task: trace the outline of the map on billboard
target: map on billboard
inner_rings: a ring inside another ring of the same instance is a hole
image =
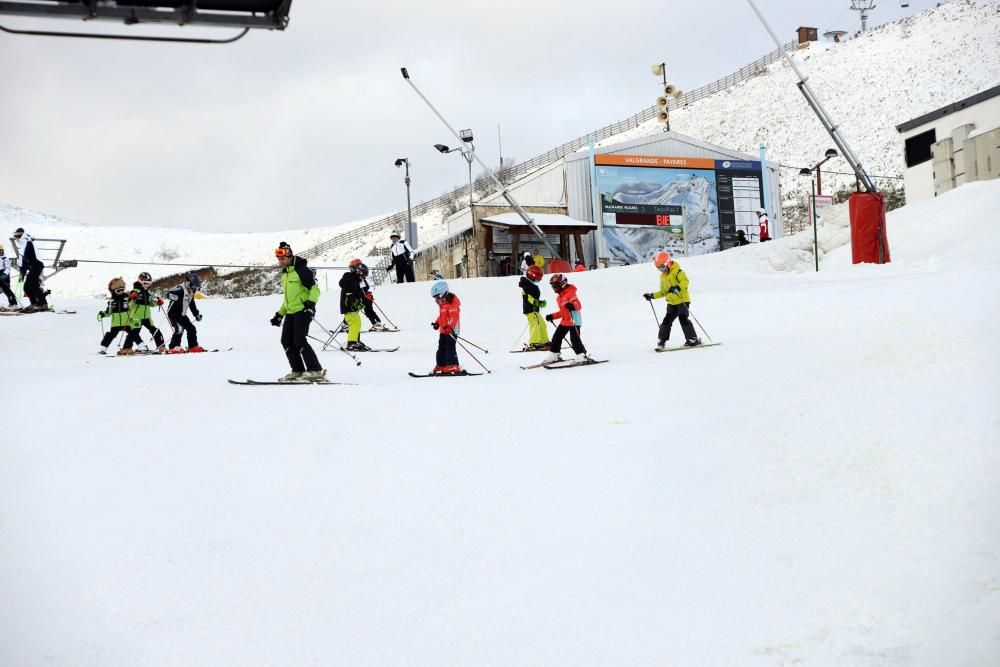
[[[734,246],[737,218],[751,215],[760,206],[760,162],[719,161],[706,158],[684,158],[604,154],[595,156],[604,237],[611,264],[629,264],[647,261],[662,248],[685,255],[699,255]]]

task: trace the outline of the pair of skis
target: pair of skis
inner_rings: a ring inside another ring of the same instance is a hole
[[[31,310],[27,308],[0,308],[0,316],[14,316],[27,315],[39,313],[45,313],[65,315],[78,313],[74,310]]]
[[[672,352],[697,349],[717,346],[722,344],[717,342],[713,342],[709,343],[702,343],[698,345],[673,347],[669,348],[655,348],[654,351],[658,353],[665,352]]]
[[[580,366],[596,365],[598,364],[607,363],[608,360],[599,360],[590,359],[581,361],[575,360],[562,360],[550,362],[543,362],[536,364],[519,367],[523,370],[528,370],[538,368],[544,368],[552,370],[570,368]]]

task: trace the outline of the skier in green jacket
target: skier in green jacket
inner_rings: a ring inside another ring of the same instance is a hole
[[[316,303],[320,295],[320,290],[305,259],[294,255],[288,243],[282,241],[274,252],[281,270],[281,281],[283,293],[283,302],[271,321],[272,326],[282,327],[281,341],[292,371],[280,378],[279,382],[326,382],[326,372],[319,363],[317,356],[308,341],[309,326],[315,314]]]
[[[670,332],[674,319],[678,319],[686,340],[683,346],[690,347],[701,345],[701,340],[697,337],[694,327],[689,318],[690,296],[688,292],[688,278],[677,262],[673,261],[669,252],[661,251],[654,256],[654,264],[661,273],[660,280],[660,290],[654,293],[647,293],[642,296],[648,301],[665,297],[668,305],[658,333],[657,349],[664,349],[666,342],[669,338]]]

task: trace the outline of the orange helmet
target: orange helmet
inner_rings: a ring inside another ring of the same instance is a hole
[[[533,264],[527,268],[526,272],[526,276],[531,280],[536,282],[542,279],[543,273],[542,269],[536,265]]]
[[[653,257],[653,262],[657,269],[661,270],[666,266],[668,266],[671,262],[671,256],[669,252],[664,251],[660,251]]]

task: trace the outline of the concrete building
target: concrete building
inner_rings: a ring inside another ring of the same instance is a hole
[[[1000,177],[1000,85],[962,100],[948,105],[896,126],[901,138],[905,164],[904,183],[907,202],[929,199],[967,182]]]

